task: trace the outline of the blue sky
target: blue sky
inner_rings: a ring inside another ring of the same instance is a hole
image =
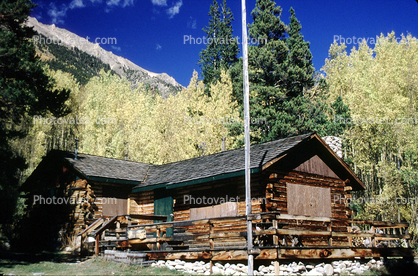
[[[206,35],[201,29],[208,25],[208,12],[213,0],[61,0],[57,1],[31,0],[38,5],[31,14],[44,24],[54,24],[58,27],[64,28],[82,37],[104,42],[101,46],[105,49],[130,60],[143,68],[156,73],[164,72],[172,76],[183,86],[187,86],[194,70],[201,72],[198,65],[199,53],[206,45],[197,43]],[[281,20],[289,24],[289,8],[293,7],[302,26],[302,34],[310,43],[314,66],[317,71],[323,66],[330,46],[335,39],[346,42],[348,49],[358,46],[359,38],[365,38],[371,47],[377,35],[395,31],[397,37],[409,33],[418,38],[418,3],[414,0],[352,0],[348,1],[332,0],[312,1],[304,0],[275,1],[283,9]],[[231,9],[235,18],[233,23],[234,35],[241,38],[241,0],[227,0],[227,4]],[[247,0],[247,22],[252,23],[250,12],[254,9],[256,0]],[[107,45],[105,41],[114,41]]]

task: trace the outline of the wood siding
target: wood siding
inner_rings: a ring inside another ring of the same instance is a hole
[[[238,203],[236,202],[228,202],[221,204],[217,205],[198,208],[191,208],[190,211],[190,219],[193,220],[210,218],[229,217],[234,217],[238,216]]]
[[[335,178],[339,179],[339,178],[329,167],[325,162],[323,162],[321,158],[316,155],[315,155],[308,160],[301,164],[293,170],[295,171],[308,173],[313,174],[320,175],[328,177]]]
[[[326,187],[317,187],[297,184],[287,183],[287,196],[288,200],[287,204],[288,210],[288,214],[293,215],[313,216],[328,217],[332,217],[331,210],[331,203],[330,188]]]

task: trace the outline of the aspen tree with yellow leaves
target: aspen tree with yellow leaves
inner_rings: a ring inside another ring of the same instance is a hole
[[[397,37],[393,31],[386,36],[382,34],[373,48],[364,43],[355,48],[348,54],[345,45],[333,44],[329,51],[329,56],[323,68],[329,88],[328,93],[330,103],[340,95],[350,109],[351,119],[346,122],[349,127],[344,136],[345,145],[344,157],[351,165],[367,187],[366,193],[357,195],[377,200],[351,206],[358,211],[357,215],[363,218],[410,222],[412,231],[416,233],[418,226],[417,215],[418,175],[418,100],[418,39],[409,35]],[[338,122],[342,119],[334,116],[333,121]]]

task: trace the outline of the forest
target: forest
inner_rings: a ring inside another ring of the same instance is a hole
[[[163,164],[222,151],[222,139],[226,138],[226,150],[243,146],[242,61],[237,43],[222,44],[208,43],[196,59],[202,71],[194,73],[187,87],[175,94],[164,97],[145,83],[133,88],[130,82],[113,73],[107,66],[75,49],[71,58],[79,57],[84,63],[90,63],[84,74],[70,66],[71,60],[63,62],[66,55],[56,53],[59,59],[45,63],[36,55],[31,32],[23,23],[33,7],[29,1],[19,0],[22,9],[16,9],[10,0],[0,4],[0,14],[12,14],[0,20],[0,68],[1,180],[0,185],[1,207],[13,211],[1,216],[0,239],[13,239],[25,208],[24,195],[19,194],[18,188],[32,172],[47,153],[53,149],[74,151],[75,139],[79,138],[79,152],[83,153],[154,164]],[[261,43],[249,47],[250,113],[252,119],[251,130],[251,143],[258,143],[315,131],[322,136],[339,136],[343,142],[343,158],[366,185],[367,189],[354,195],[350,208],[354,210],[355,218],[398,222],[408,221],[413,239],[413,246],[417,246],[418,150],[418,40],[409,34],[402,35],[400,40],[395,39],[395,33],[381,34],[372,48],[365,42],[349,50],[344,43],[333,42],[322,68],[317,72],[313,66],[309,42],[305,41],[295,10],[290,9],[290,24],[286,25],[281,18],[282,8],[270,0],[259,0],[251,13],[253,22],[248,27],[250,38]],[[234,17],[225,0],[221,5],[215,0],[209,10],[209,23],[203,30],[208,38],[231,40],[233,36],[232,24]]]

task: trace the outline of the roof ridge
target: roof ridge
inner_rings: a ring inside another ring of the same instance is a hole
[[[148,176],[151,169],[151,167],[155,166],[154,165],[150,165],[148,168],[144,178],[142,182],[143,184],[145,182]]]
[[[89,154],[78,152],[77,151],[77,155],[80,156],[80,154],[83,155],[94,157],[109,159],[126,162],[138,164],[142,164],[146,165],[153,166],[153,164],[142,162],[133,161],[129,160],[120,159],[112,157],[101,156],[99,155]],[[74,154],[74,152],[70,151],[57,150],[53,150],[56,151],[71,154],[75,155]]]
[[[151,166],[155,166],[157,167],[166,165],[175,164],[181,162],[189,161],[193,160],[195,161],[199,159],[203,159],[208,157],[209,156],[213,156],[225,154],[236,151],[243,150],[246,148],[244,147],[239,147],[241,148],[227,150],[210,154],[206,155],[199,156],[186,159],[177,161],[175,161],[163,164],[156,164],[141,162],[126,160],[116,158],[112,157],[108,157],[91,154],[89,154],[78,152],[78,156],[83,155],[95,157],[115,160],[120,161],[133,163],[138,164],[142,164]],[[279,139],[265,142],[261,143],[256,143],[250,146],[261,146],[266,145],[270,143],[274,143],[279,141],[286,140],[297,137],[305,136],[309,136],[315,133],[316,132],[311,132],[309,133],[291,136],[284,138]],[[69,154],[73,154],[75,153],[71,151],[57,150],[51,150],[54,151],[61,152]]]
[[[226,154],[226,153],[240,150],[245,150],[245,147],[239,147],[241,148],[227,150],[210,154],[206,155],[199,156],[177,161],[175,161],[163,164],[156,165],[152,164],[154,166],[161,166],[179,163],[179,162],[183,162],[191,160],[195,160],[207,158],[209,156],[213,156],[217,155]],[[280,141],[303,136],[307,136],[304,138],[300,140],[302,140],[316,133],[317,132],[311,132],[309,133],[291,136],[270,141],[268,141],[261,143],[256,143],[250,146],[260,146],[265,145],[271,143],[276,143]]]

